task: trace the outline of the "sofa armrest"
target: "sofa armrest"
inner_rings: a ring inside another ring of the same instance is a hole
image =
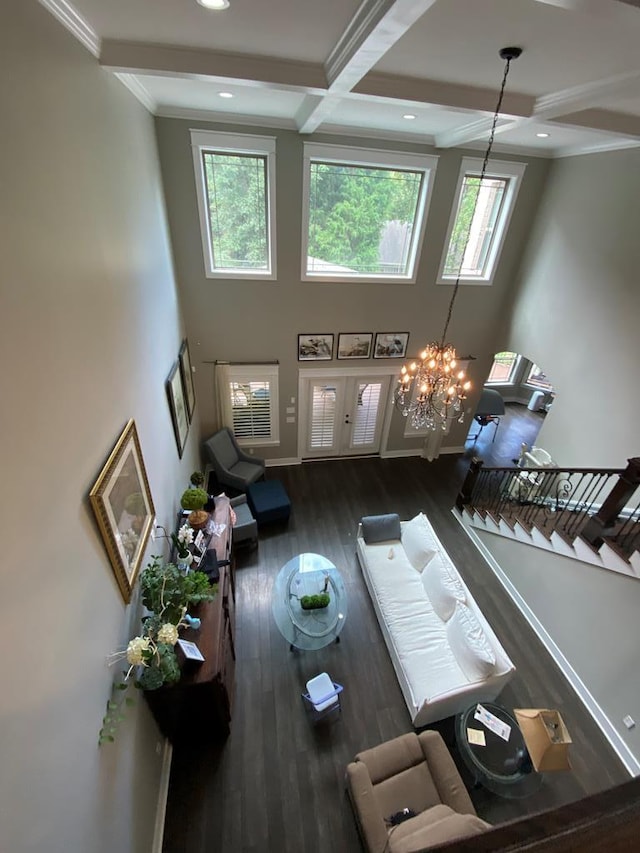
[[[385,853],[388,841],[388,834],[385,823],[376,803],[373,788],[366,765],[362,762],[356,761],[349,764],[346,770],[347,787],[362,839],[366,846],[368,853]]]
[[[230,499],[230,503],[231,507],[236,507],[242,504],[247,504],[247,494],[242,494]]]
[[[429,730],[419,733],[418,737],[428,767],[442,803],[448,806],[456,812],[462,814],[476,815],[476,811],[451,755],[439,733],[433,730]]]

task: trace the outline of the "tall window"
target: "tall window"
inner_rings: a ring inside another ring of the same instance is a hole
[[[516,370],[520,358],[516,353],[510,352],[501,352],[496,354],[488,377],[485,384],[509,384],[513,383]]]
[[[207,277],[275,279],[275,139],[267,137],[244,136],[206,131],[192,131],[191,135],[206,273]]]
[[[239,445],[266,445],[279,444],[278,394],[278,365],[221,365],[217,367],[216,382],[224,423],[232,429]]]
[[[431,183],[438,158],[383,151],[306,143],[304,147],[304,205],[302,277],[306,280],[342,281],[351,279],[365,281],[414,281],[417,258],[423,235]]]
[[[525,164],[492,161],[481,187],[480,184],[481,161],[473,158],[464,158],[459,178],[455,204],[451,215],[444,254],[441,263],[439,283],[455,280],[460,272],[461,281],[481,283],[490,283],[492,279],[506,233]]]

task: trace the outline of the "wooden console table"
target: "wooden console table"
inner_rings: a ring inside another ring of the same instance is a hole
[[[197,740],[226,737],[229,733],[233,701],[235,660],[235,593],[234,568],[231,548],[232,532],[229,498],[217,498],[212,520],[216,524],[224,524],[225,528],[218,536],[212,535],[208,544],[208,550],[213,550],[219,565],[218,591],[214,600],[195,606],[189,614],[201,618],[201,628],[181,630],[181,638],[195,643],[206,660],[200,663],[182,659],[181,651],[177,649],[182,669],[181,680],[173,685],[166,685],[154,691],[145,691],[145,696],[161,731],[174,744],[184,744]],[[229,559],[229,565],[223,565]]]

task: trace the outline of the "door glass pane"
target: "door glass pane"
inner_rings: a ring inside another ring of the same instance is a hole
[[[369,383],[363,382],[358,385],[357,403],[353,420],[352,447],[375,444],[376,431],[381,390],[381,383]]]
[[[335,386],[314,385],[312,391],[312,405],[310,439],[310,449],[333,448],[335,441],[335,422],[337,395]]]

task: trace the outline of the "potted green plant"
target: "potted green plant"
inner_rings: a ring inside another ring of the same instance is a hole
[[[203,572],[195,571],[185,574],[174,565],[162,563],[159,557],[154,557],[152,562],[145,568],[140,577],[142,600],[150,614],[143,618],[142,633],[129,641],[126,649],[109,656],[112,663],[125,659],[129,668],[123,672],[122,680],[114,684],[112,695],[108,703],[99,736],[100,744],[114,741],[118,723],[123,720],[125,707],[133,704],[133,699],[125,693],[131,684],[141,690],[153,690],[179,681],[181,673],[175,650],[180,628],[188,626],[187,615],[188,608],[202,602],[214,600],[218,585],[210,585],[207,577]],[[138,676],[132,681],[131,677],[135,672]]]
[[[193,487],[186,490],[181,497],[180,502],[183,509],[191,511],[187,520],[193,529],[200,529],[205,526],[209,518],[209,514],[203,509],[208,500],[208,494],[204,489]]]
[[[327,607],[330,602],[330,596],[326,593],[318,593],[320,594],[308,595],[303,595],[300,599],[300,603],[303,610],[322,609]]]
[[[204,485],[205,479],[205,475],[200,471],[194,471],[191,475],[190,479],[190,483],[196,488],[200,488]]]

